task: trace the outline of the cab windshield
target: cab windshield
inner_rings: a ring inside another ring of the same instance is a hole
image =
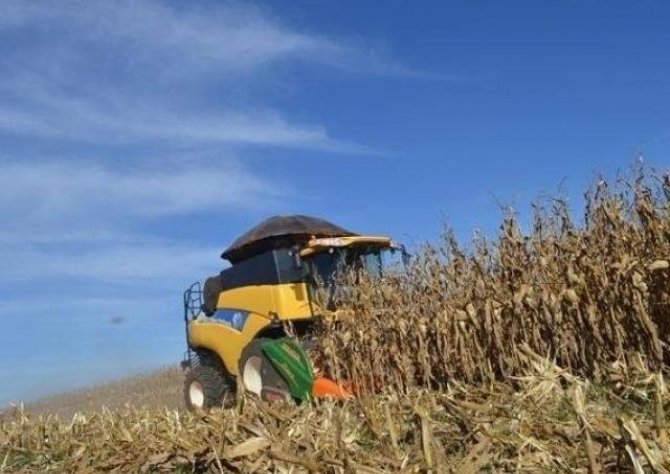
[[[373,247],[353,247],[351,248],[333,248],[327,251],[316,254],[307,260],[307,262],[311,275],[323,283],[329,284],[335,281],[347,271],[364,271],[373,278],[380,278],[382,275],[382,249]]]
[[[305,260],[309,276],[309,287],[311,295],[316,302],[323,305],[329,309],[335,309],[338,300],[340,300],[351,290],[345,282],[348,272],[364,272],[373,279],[382,278],[382,254],[386,250],[378,247],[346,247],[344,248],[332,248],[326,251],[313,255]]]

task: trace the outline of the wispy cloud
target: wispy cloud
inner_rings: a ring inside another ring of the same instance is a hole
[[[393,60],[384,52],[364,44],[296,30],[286,26],[268,10],[263,10],[246,4],[223,2],[204,10],[192,4],[171,5],[158,1],[142,1],[120,0],[112,3],[86,0],[64,0],[56,3],[45,0],[26,2],[19,0],[5,0],[0,8],[0,29],[9,30],[29,26],[41,27],[47,24],[52,32],[67,39],[86,42],[90,46],[113,43],[119,52],[133,52],[132,67],[155,63],[178,76],[201,73],[203,69],[240,73],[287,59],[300,59],[363,72],[385,72],[389,75],[413,74],[410,69]]]
[[[79,0],[66,0],[56,3],[44,0],[38,1],[7,0],[3,2],[0,26],[8,30],[22,27],[47,25],[57,34],[87,42],[92,45],[112,43],[120,50],[133,48],[136,62],[161,62],[168,58],[186,60],[186,63],[163,63],[167,68],[189,71],[185,66],[197,65],[211,69],[239,70],[259,66],[287,57],[312,57],[337,54],[342,48],[330,40],[290,30],[255,8],[227,2],[203,11],[192,5],[183,4],[177,7],[160,2],[122,0],[114,2]]]
[[[0,233],[2,264],[0,268],[0,280],[5,288],[29,282],[45,281],[66,283],[68,279],[84,280],[90,283],[160,285],[182,285],[188,281],[216,271],[222,264],[218,257],[225,241],[213,246],[199,242],[180,241],[170,237],[132,231],[139,223],[143,229],[151,228],[150,223],[201,213],[218,216],[243,209],[254,209],[282,195],[279,189],[248,173],[236,161],[219,161],[214,166],[171,165],[166,167],[115,169],[108,165],[76,162],[39,162],[10,163],[0,161],[0,219],[7,224]],[[33,294],[30,301],[38,301],[42,296]]]
[[[261,145],[320,149],[336,151],[365,151],[365,147],[331,138],[323,127],[290,124],[278,112],[253,106],[238,110],[209,111],[200,109],[184,111],[174,107],[168,97],[152,95],[133,97],[114,90],[100,90],[87,94],[80,91],[77,96],[64,92],[62,87],[55,87],[48,81],[30,74],[11,78],[11,74],[0,80],[0,99],[3,105],[0,115],[0,131],[18,136],[65,139],[87,143],[108,144],[149,143],[165,148],[177,145],[228,144]]]
[[[0,162],[0,219],[7,224],[0,232],[2,265],[0,269],[0,280],[5,288],[33,281],[64,281],[84,278],[90,284],[101,282],[116,284],[141,283],[145,285],[182,285],[186,282],[216,271],[222,264],[218,257],[225,243],[216,235],[216,245],[207,244],[206,226],[202,226],[203,237],[197,242],[182,241],[167,235],[151,231],[153,224],[174,225],[182,217],[196,214],[221,216],[247,209],[268,208],[268,203],[282,196],[280,189],[248,173],[234,161],[218,161],[213,167],[202,163],[197,166],[170,164],[166,167],[131,169],[114,169],[105,164],[35,162],[13,163]],[[39,299],[40,295],[29,295],[32,301]]]
[[[165,146],[218,144],[223,145],[261,145],[283,147],[309,148],[327,151],[368,153],[373,151],[369,147],[331,138],[322,127],[291,125],[275,112],[237,112],[221,114],[217,116],[196,115],[186,116],[175,111],[141,107],[116,111],[106,110],[93,104],[68,104],[68,99],[57,101],[52,97],[49,104],[34,101],[29,107],[30,111],[7,107],[0,111],[0,130],[19,136],[66,139],[99,144],[118,144],[151,143]]]
[[[135,293],[149,285],[159,285],[180,288],[188,282],[216,272],[223,266],[223,262],[217,258],[223,248],[163,242],[160,246],[153,242],[141,244],[114,244],[104,248],[79,248],[75,250],[54,252],[51,247],[16,246],[11,253],[3,257],[3,264],[0,268],[0,281],[16,284],[28,281],[48,281],[57,278],[62,282],[73,279],[117,285],[135,285]],[[39,302],[44,296],[35,293],[31,298]]]
[[[31,219],[45,221],[83,215],[90,221],[92,215],[103,212],[106,219],[122,216],[169,216],[213,209],[253,207],[268,197],[277,196],[279,189],[246,172],[236,161],[220,160],[216,164],[197,168],[189,166],[133,168],[131,173],[126,169],[115,170],[107,165],[72,162],[42,162],[0,163],[0,211],[3,215],[14,214],[14,219]]]
[[[100,143],[152,142],[164,145],[208,143],[266,145],[364,153],[371,151],[367,147],[331,137],[322,125],[294,123],[278,111],[267,107],[250,91],[262,84],[274,65],[288,61],[304,61],[343,69],[395,75],[411,74],[401,65],[384,59],[384,55],[371,49],[288,28],[267,12],[233,3],[225,3],[204,12],[191,4],[170,5],[160,2],[121,0],[117,2],[66,0],[58,2],[7,0],[0,4],[0,41],[18,46],[3,48],[0,57],[0,130],[12,135],[63,139]]]

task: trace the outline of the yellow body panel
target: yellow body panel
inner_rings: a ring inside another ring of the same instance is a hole
[[[313,316],[309,302],[308,289],[306,283],[295,283],[291,284],[277,285],[272,287],[273,296],[275,305],[275,312],[278,319],[283,320],[289,320],[306,319]]]
[[[267,285],[255,285],[237,288],[222,292],[219,297],[217,308],[238,309],[266,316],[270,319],[275,318],[283,320],[305,319],[312,316],[310,308],[307,285],[303,283],[289,283],[291,284]]]
[[[220,356],[229,373],[237,376],[239,359],[244,348],[259,332],[271,324],[275,320],[294,320],[312,318],[306,283],[296,283],[294,284],[266,285],[257,285],[242,287],[222,292],[219,297],[217,309],[240,310],[250,313],[241,331],[237,330],[227,323],[206,317],[189,322],[189,341],[192,347],[212,350]]]
[[[217,353],[225,365],[228,372],[233,375],[238,375],[238,364],[243,348],[255,337],[257,333],[270,324],[270,320],[257,314],[250,313],[242,331],[238,331],[228,324],[214,320],[210,321],[204,320],[194,320],[189,323],[189,341],[192,347],[209,349]]]
[[[222,308],[243,310],[265,316],[269,318],[270,313],[274,311],[274,303],[273,292],[274,286],[270,285],[252,285],[223,291],[219,296],[216,308]]]

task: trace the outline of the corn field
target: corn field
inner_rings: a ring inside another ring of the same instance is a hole
[[[535,206],[531,227],[524,232],[514,214],[505,215],[497,238],[479,237],[465,247],[447,230],[439,243],[424,246],[405,270],[388,273],[380,283],[358,274],[340,315],[321,320],[320,335],[311,354],[319,370],[351,386],[360,395],[353,400],[291,404],[267,404],[247,395],[239,396],[236,408],[193,414],[178,410],[121,410],[77,415],[72,419],[31,415],[18,408],[12,416],[0,417],[0,472],[227,472],[338,473],[615,472],[670,473],[669,393],[666,387],[670,357],[670,177],[640,172],[633,180],[599,181],[585,194],[583,215],[575,218],[562,199]]]
[[[388,275],[382,285],[359,277],[350,298],[342,303],[356,316],[326,319],[315,357],[327,373],[372,389],[380,386],[403,391],[415,386],[445,389],[450,382],[481,383],[496,380],[511,380],[525,373],[537,355],[548,358],[573,373],[597,382],[621,381],[631,364],[640,364],[652,373],[670,368],[670,176],[645,178],[642,172],[634,182],[620,181],[615,191],[603,180],[586,193],[582,226],[575,223],[564,201],[555,200],[548,209],[538,205],[534,209],[532,228],[524,235],[514,214],[504,218],[497,240],[475,239],[470,251],[465,250],[448,230],[439,244],[426,246],[405,271]]]

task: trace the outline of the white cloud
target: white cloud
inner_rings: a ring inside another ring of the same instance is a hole
[[[282,196],[281,190],[250,174],[233,160],[221,160],[209,166],[207,161],[172,160],[151,166],[116,168],[101,163],[32,161],[19,163],[0,161],[0,218],[7,224],[0,232],[1,251],[0,282],[16,285],[32,281],[66,281],[70,279],[84,279],[90,283],[101,282],[116,284],[141,283],[145,285],[179,285],[217,271],[223,264],[219,256],[226,242],[219,242],[215,245],[176,240],[166,235],[137,234],[130,230],[137,224],[144,229],[151,229],[151,222],[164,222],[199,213],[219,216],[244,209],[269,208],[268,203]]]
[[[224,3],[204,11],[193,4],[122,0],[113,2],[82,0],[45,1],[6,0],[0,4],[0,44],[12,44],[12,48],[0,47],[0,131],[19,136],[66,139],[95,143],[130,143],[147,141],[164,146],[191,144],[244,144],[307,148],[341,152],[368,153],[370,148],[332,138],[322,126],[292,123],[279,112],[262,105],[253,91],[272,83],[272,65],[297,60],[349,69],[402,75],[403,67],[383,60],[378,53],[320,36],[292,30],[264,12],[247,5]]]
[[[211,165],[193,166],[144,167],[116,170],[101,164],[70,162],[42,162],[0,163],[0,215],[13,217],[14,221],[37,220],[45,222],[82,215],[90,219],[91,215],[104,213],[106,219],[122,216],[170,216],[208,210],[252,207],[270,196],[276,196],[279,191],[261,179],[251,175],[234,161],[222,160]]]
[[[63,97],[54,92],[45,100],[33,95],[28,106],[23,109],[7,107],[0,111],[0,128],[13,134],[21,135],[71,139],[93,143],[132,143],[148,141],[164,145],[233,144],[270,145],[286,147],[304,147],[337,151],[351,151],[358,148],[365,153],[365,147],[334,140],[321,127],[307,127],[291,125],[275,112],[227,112],[216,116],[200,115],[185,115],[172,110],[161,110],[159,105],[109,108],[93,99],[85,100]]]
[[[287,56],[316,56],[337,53],[341,48],[329,40],[293,31],[270,19],[257,9],[231,3],[221,4],[203,11],[192,5],[181,4],[174,8],[160,1],[137,1],[121,0],[113,2],[83,0],[41,1],[5,0],[0,7],[0,27],[13,28],[48,25],[59,34],[74,35],[80,40],[91,42],[116,43],[116,47],[133,47],[139,63],[144,60],[156,61],[167,58],[178,58],[190,65],[199,64],[209,68],[240,69],[259,66]],[[167,68],[183,68],[183,62],[175,64],[166,64]]]
[[[56,2],[45,0],[5,0],[0,6],[0,29],[42,26],[46,25],[57,34],[92,43],[113,43],[119,49],[127,48],[134,56],[132,63],[135,67],[146,62],[160,62],[163,69],[174,72],[179,76],[191,73],[200,73],[203,69],[239,72],[264,66],[283,59],[302,59],[345,69],[391,74],[414,74],[410,70],[386,58],[383,53],[363,45],[298,31],[285,26],[267,10],[262,10],[243,3],[225,2],[209,6],[206,10],[198,8],[198,4],[170,4],[158,0],[150,1],[119,0],[114,2],[95,0],[63,0]]]
[[[216,272],[224,265],[218,257],[223,248],[206,246],[200,247],[176,243],[164,242],[160,244],[149,242],[145,243],[123,245],[117,244],[105,247],[97,247],[67,252],[61,251],[54,252],[50,246],[15,246],[11,252],[3,256],[3,264],[0,268],[0,281],[16,284],[28,281],[47,281],[58,278],[61,282],[68,278],[84,279],[90,282],[100,282],[121,285],[143,284],[148,285],[161,285],[165,288],[174,288],[176,293],[188,282]],[[31,299],[39,299],[40,295],[31,295]],[[135,295],[140,287],[134,290]]]

